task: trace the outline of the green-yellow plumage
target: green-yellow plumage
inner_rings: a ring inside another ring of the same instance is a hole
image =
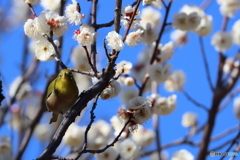
[[[55,122],[57,121],[58,115],[58,114],[62,114],[70,110],[75,103],[78,97],[78,88],[74,79],[71,71],[67,69],[62,69],[64,70],[61,70],[56,79],[53,80],[48,87],[47,94],[46,102],[46,106],[48,110],[53,112],[50,122],[50,123]]]

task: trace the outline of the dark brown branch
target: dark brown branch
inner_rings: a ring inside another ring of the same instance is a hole
[[[209,110],[205,105],[201,104],[194,99],[183,89],[182,88],[182,93],[185,95],[188,100],[198,107],[199,107],[203,109],[208,112]]]
[[[169,13],[171,7],[172,1],[170,1],[166,8],[166,15],[164,17],[163,25],[162,25],[158,38],[155,43],[155,46],[152,57],[150,61],[150,64],[154,64],[153,63],[157,55],[157,53],[160,54],[158,53],[160,52],[157,52],[158,47],[158,45],[161,41],[162,36],[164,32],[166,25],[165,25],[167,22],[167,20]]]
[[[118,141],[121,136],[121,135],[124,131],[126,127],[131,121],[132,116],[131,116],[122,129],[118,135],[110,144],[106,145],[103,149],[95,150],[86,150],[85,153],[94,153],[92,154],[97,153],[101,153],[105,151],[107,149],[112,146],[114,146],[115,143],[118,142]]]
[[[114,24],[114,20],[111,21],[107,23],[101,24],[96,24],[96,30],[101,29],[99,28],[110,27]]]
[[[60,11],[60,15],[63,16],[64,15],[64,11],[65,7],[64,9],[66,1],[67,0],[61,0]],[[57,47],[63,49],[64,36],[60,36],[62,37],[59,37],[59,47]],[[59,66],[57,63],[55,66],[55,73],[57,74],[59,71]],[[60,54],[59,53],[57,58],[61,60],[61,56],[63,55]]]
[[[98,77],[96,78],[101,78],[102,73],[97,73],[97,75],[93,72],[83,71],[77,69],[71,68],[67,68],[73,72],[78,73],[92,77],[96,76]]]
[[[144,89],[147,84],[149,79],[149,75],[146,75],[143,81],[141,88],[139,90],[139,95],[140,97],[143,93]]]
[[[51,43],[54,48],[55,52],[55,54],[53,55],[55,59],[61,67],[61,68],[66,69],[67,69],[66,65],[61,61],[60,56],[60,52],[58,48],[54,42],[52,38],[45,34],[44,37],[46,37],[47,40]]]
[[[92,26],[95,30],[96,31],[97,15],[97,8],[98,0],[92,0],[91,13],[91,24]],[[95,39],[94,45],[93,43],[91,46],[91,63],[93,66],[92,68],[95,73],[97,73],[96,62],[96,53],[97,55],[96,43],[97,43]]]
[[[88,60],[89,64],[90,65],[92,69],[95,74],[96,76],[97,74],[97,73],[96,69],[93,64],[90,57],[89,53],[86,46],[83,46],[84,49]]]
[[[139,6],[142,0],[138,0],[136,6],[134,10],[133,15],[130,20],[128,28],[127,28],[124,36],[123,37],[122,41],[125,42],[127,36],[129,32],[133,22],[135,18],[135,16],[137,12]]]
[[[49,144],[45,150],[37,159],[38,160],[44,160],[51,156],[55,151],[60,144],[65,133],[68,128],[72,122],[74,122],[76,117],[81,114],[82,110],[86,107],[89,101],[90,101],[100,92],[107,86],[111,78],[115,75],[115,71],[114,69],[116,58],[113,58],[111,63],[109,63],[104,71],[104,72],[101,79],[93,86],[88,90],[86,92],[82,92],[79,99],[69,112],[68,116],[64,118],[61,124],[54,135],[52,140]]]
[[[35,19],[37,16],[37,15],[34,10],[31,4],[28,4],[29,8],[32,13]]]
[[[214,88],[212,82],[209,70],[209,66],[207,61],[206,54],[204,46],[202,37],[199,37],[199,40],[201,52],[203,58],[205,69],[207,75],[207,79],[210,87],[213,92],[214,92]]]
[[[121,14],[122,4],[122,0],[116,0],[115,12],[114,25],[114,30],[118,33],[119,33],[120,27]]]
[[[98,99],[100,95],[100,93],[99,93],[95,100],[95,101],[90,112],[90,121],[87,127],[84,136],[85,134],[84,142],[83,146],[81,151],[80,151],[75,159],[76,160],[78,160],[84,152],[85,151],[87,150],[87,139],[88,133],[93,123],[95,118],[96,118],[94,114],[94,110],[96,109]]]

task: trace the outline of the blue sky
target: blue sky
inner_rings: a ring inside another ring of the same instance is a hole
[[[212,95],[211,91],[207,82],[206,73],[204,68],[203,59],[201,55],[200,48],[197,35],[193,33],[189,33],[189,42],[184,46],[176,49],[172,60],[168,61],[172,64],[171,70],[183,70],[186,75],[186,83],[184,89],[186,91],[197,101],[209,107],[211,103]],[[20,75],[19,65],[21,64],[23,37],[23,22],[16,27],[6,32],[0,33],[0,70],[4,80],[5,89],[4,93],[14,79],[15,78]],[[202,109],[197,107],[186,99],[186,97],[181,93],[177,91],[177,108],[172,114],[160,117],[160,121],[161,141],[163,145],[183,137],[187,133],[188,129],[181,126],[181,120],[183,113],[188,111],[196,113],[198,117],[199,126],[203,125],[206,121],[207,117],[207,113]],[[213,32],[209,35],[203,38],[208,62],[210,67],[210,72],[213,84],[215,84],[217,71],[218,59],[218,54],[211,45],[211,38],[214,33],[221,30],[222,21],[222,17],[219,11],[219,7],[215,0],[207,9],[205,13],[213,16]],[[232,102],[217,116],[216,124],[212,135],[216,135],[231,127],[236,126],[238,122],[233,113]],[[97,107],[96,112],[97,119],[103,119],[108,122],[112,116],[116,114],[118,109],[122,103],[117,97],[113,99],[104,101],[100,100]],[[114,15],[114,1],[99,1],[100,5],[99,6],[97,23],[103,23],[108,22],[112,20]],[[37,157],[43,150],[48,143],[41,143],[34,137],[33,137],[24,155],[24,159],[32,159]],[[70,26],[64,38],[63,53],[63,61],[66,62],[69,56],[70,50],[72,47],[77,45],[77,42],[72,39],[72,34],[75,29],[79,29],[74,26]],[[118,61],[124,60],[133,62],[133,64],[137,61],[136,57],[145,46],[142,44],[134,48],[126,47],[121,51]],[[99,55],[101,56],[101,66],[104,67],[107,61],[106,57],[104,57],[103,43],[103,39],[109,31],[113,30],[113,26],[108,28],[99,30],[100,31],[97,38]],[[184,4],[196,5],[199,6],[203,0],[194,0],[196,1],[187,0],[183,1],[175,0],[172,6],[168,22],[172,22],[173,14],[179,11]],[[176,151],[183,148],[188,149],[195,157],[197,154],[199,149],[186,145],[175,147],[166,150],[170,157]],[[48,75],[53,73],[54,63],[56,62],[42,62],[39,67],[39,71],[47,72]],[[82,13],[86,14],[87,19],[89,15],[90,3],[84,0],[80,0]],[[237,133],[233,133],[222,139],[210,145],[209,149],[219,145],[229,139],[236,136]],[[35,88],[38,90],[43,90],[45,83],[45,77],[42,75],[39,80],[34,83]],[[235,45],[224,54],[231,58],[237,51],[239,47]],[[238,19],[239,19],[239,11],[234,17],[230,19],[227,29],[229,32],[233,23]],[[8,125],[4,127],[0,128],[0,136],[4,134],[10,134],[11,130]],[[165,91],[164,87],[161,85],[159,89],[159,94],[163,96],[168,96],[173,93]],[[165,32],[161,43],[166,43],[170,40],[169,36],[172,30]],[[0,9],[6,8],[6,4],[9,4],[8,0],[1,0],[0,5]],[[81,125],[87,125],[89,118],[88,112],[81,123]],[[202,135],[199,134],[191,139],[197,142],[201,141]],[[152,120],[149,120],[143,125],[147,128],[152,128]],[[130,4],[134,1],[127,1],[123,1],[123,7]],[[38,15],[42,9],[40,6],[36,6],[36,11]],[[162,18],[164,15],[165,11],[161,8]],[[14,142],[17,142],[17,137],[14,133]],[[124,33],[125,29],[122,29],[120,33]],[[83,20],[83,24],[87,22],[87,20]],[[226,151],[226,148],[218,151]],[[151,148],[154,148],[154,143]],[[209,157],[208,157],[208,159],[214,159]]]

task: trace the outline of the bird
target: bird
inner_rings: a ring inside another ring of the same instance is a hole
[[[57,121],[58,117],[59,114],[63,114],[70,110],[75,103],[78,98],[79,91],[72,73],[69,69],[62,69],[59,73],[57,77],[49,84],[47,91],[46,102],[46,106],[49,112],[53,112],[49,124],[50,124]]]

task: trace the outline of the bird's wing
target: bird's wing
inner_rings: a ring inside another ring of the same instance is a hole
[[[54,88],[56,81],[56,79],[52,81],[48,87],[47,94],[47,98],[51,95],[55,87]]]

